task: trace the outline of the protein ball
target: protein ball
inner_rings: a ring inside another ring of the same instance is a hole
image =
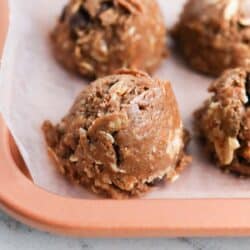
[[[179,22],[175,27],[173,31],[173,36],[180,50],[192,68],[203,73],[215,76],[220,75],[224,70],[245,65],[249,61],[250,57],[250,2],[246,0],[189,0],[185,6]]]
[[[64,9],[56,27],[52,34],[52,41],[55,55],[58,61],[62,63],[65,67],[86,77],[90,78],[94,78],[114,73],[115,70],[122,68],[131,68],[140,69],[145,71],[151,73],[158,67],[163,58],[167,54],[166,43],[166,30],[161,12],[157,3],[155,0],[71,0]]]
[[[202,108],[196,112],[196,125],[201,137],[205,140],[205,144],[209,153],[211,154],[221,168],[232,171],[241,175],[246,176],[250,176],[250,92],[250,69],[249,67],[227,70],[225,73],[212,84],[209,90],[212,94],[212,97],[206,101]]]
[[[43,128],[47,142],[50,155],[55,161],[60,171],[71,180],[84,186],[101,195],[114,198],[123,198],[140,195],[159,182],[166,180],[175,180],[190,159],[184,152],[187,136],[182,124],[175,97],[168,82],[152,79],[146,73],[123,70],[116,74],[99,79],[91,83],[89,87],[80,93],[69,113],[62,120],[58,125],[54,126],[48,120],[44,123]]]

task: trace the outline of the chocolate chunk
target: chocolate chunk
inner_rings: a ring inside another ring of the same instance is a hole
[[[59,18],[59,22],[61,22],[61,23],[65,21],[67,8],[66,5],[63,9],[63,10]]]
[[[122,156],[119,145],[117,144],[113,144],[114,151],[116,155],[116,163],[118,167],[122,162]]]
[[[150,187],[154,187],[164,185],[165,184],[164,177],[159,178],[158,176],[157,178],[156,178],[152,181],[148,183],[147,183]]]
[[[101,4],[99,13],[103,12],[109,9],[114,7],[114,5],[112,1],[104,1],[106,2],[102,2]]]
[[[84,8],[80,8],[79,11],[74,14],[70,19],[70,27],[73,29],[83,29],[87,27],[90,23],[91,22],[91,18],[89,14]]]
[[[246,82],[245,83],[246,87],[246,91],[248,98],[248,103],[250,103],[250,74],[248,71],[246,78]]]

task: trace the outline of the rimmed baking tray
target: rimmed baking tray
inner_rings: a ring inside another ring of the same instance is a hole
[[[174,236],[245,236],[250,235],[250,199],[190,199],[126,200],[122,201],[97,199],[95,200],[75,199],[58,196],[44,190],[35,185],[30,178],[24,163],[6,126],[3,119],[0,116],[0,205],[2,209],[17,219],[36,228],[47,231],[66,235],[92,237],[151,237]],[[0,2],[0,48],[3,48],[3,43],[7,28],[8,13],[7,2],[2,0]]]

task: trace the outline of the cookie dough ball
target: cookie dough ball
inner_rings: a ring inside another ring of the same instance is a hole
[[[173,36],[179,48],[190,65],[196,70],[209,75],[216,76],[220,74],[226,69],[242,66],[250,59],[250,16],[249,1],[245,0],[189,0],[186,5],[182,14],[179,22],[173,30]]]
[[[245,175],[250,176],[250,95],[250,68],[236,68],[225,72],[221,77],[212,84],[209,90],[212,94],[211,98],[205,102],[204,106],[196,113],[196,124],[202,138],[205,139],[205,144],[208,150],[222,168],[235,172],[241,175]]]
[[[56,162],[58,167],[63,174],[73,181],[91,189],[95,193],[114,198],[121,198],[140,195],[158,182],[168,179],[174,181],[189,160],[184,151],[186,136],[182,124],[175,97],[169,83],[152,79],[145,73],[134,71],[120,71],[119,73],[99,79],[93,83],[79,95],[70,111],[58,125],[54,126],[48,121],[44,123],[43,128],[47,141],[49,152]]]
[[[71,0],[64,10],[52,35],[52,41],[56,58],[67,68],[89,78],[94,78],[111,74],[116,70],[124,67],[141,69],[150,73],[154,71],[161,62],[166,53],[166,29],[164,25],[163,18],[156,0]]]

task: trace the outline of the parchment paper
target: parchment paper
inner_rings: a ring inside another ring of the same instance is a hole
[[[50,49],[49,32],[54,26],[57,18],[66,0],[10,0],[11,19],[9,32],[2,61],[0,80],[0,105],[2,114],[18,145],[35,183],[46,190],[65,196],[91,199],[96,197],[82,188],[74,186],[66,181],[55,169],[47,155],[45,142],[41,130],[41,124],[45,119],[49,119],[56,123],[64,116],[72,104],[77,93],[86,86],[86,82],[66,72],[54,59]],[[144,198],[181,198],[250,197],[250,179],[243,180],[223,173],[207,160],[194,140],[188,148],[193,157],[193,163],[181,176],[175,183],[166,185],[151,192]],[[203,76],[191,71],[173,51],[171,55],[163,64],[156,74],[157,77],[170,80],[173,85],[180,107],[185,126],[191,130],[192,116],[193,111],[198,108],[208,95],[206,90],[212,79]],[[165,16],[166,23],[170,28],[177,19],[183,4],[185,0],[177,0],[173,1],[159,0],[161,6]]]

